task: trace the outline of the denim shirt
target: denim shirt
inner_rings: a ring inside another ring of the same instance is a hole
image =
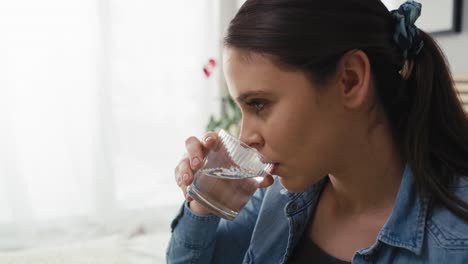
[[[306,229],[318,201],[321,192],[328,180],[327,176],[301,193],[287,192],[276,179],[273,185],[265,189],[259,189],[232,222],[211,215],[203,216],[192,213],[185,202],[177,216],[172,223],[172,234],[167,251],[167,263],[285,263]],[[468,224],[443,207],[428,208],[428,200],[418,195],[411,169],[406,166],[392,212],[372,245],[354,252],[352,263],[451,263],[468,263]],[[468,180],[463,176],[453,187],[455,194],[464,201],[468,201]]]

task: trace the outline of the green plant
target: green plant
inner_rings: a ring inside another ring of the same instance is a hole
[[[220,117],[216,119],[212,114],[210,117],[209,122],[206,128],[207,131],[218,131],[219,129],[223,129],[229,132],[234,135],[239,135],[240,123],[242,116],[241,111],[233,100],[230,96],[222,97],[222,109]]]

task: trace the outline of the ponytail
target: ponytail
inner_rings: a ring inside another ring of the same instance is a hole
[[[468,119],[461,102],[454,87],[454,83],[445,58],[440,48],[432,38],[424,32],[420,30],[424,46],[419,55],[414,58],[414,67],[405,87],[411,91],[406,123],[401,144],[403,154],[411,168],[419,188],[429,193],[433,204],[444,205],[455,214],[468,221],[468,203],[455,196],[453,188],[462,177],[468,177]]]

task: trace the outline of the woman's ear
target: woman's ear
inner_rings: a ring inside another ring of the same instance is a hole
[[[338,64],[337,72],[338,70],[338,83],[339,91],[344,107],[350,109],[358,109],[366,105],[369,100],[371,90],[370,85],[371,74],[370,63],[366,54],[360,50],[351,50],[343,55]]]

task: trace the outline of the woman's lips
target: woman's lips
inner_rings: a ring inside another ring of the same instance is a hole
[[[271,161],[263,159],[261,159],[261,162],[265,164],[269,163],[274,165],[271,167],[273,168],[271,168],[269,173],[272,175],[273,175],[275,171],[276,171],[279,164],[278,162]]]
[[[274,175],[277,170],[277,169],[279,165],[279,163],[273,163],[273,166],[271,170],[270,169],[270,174],[273,175]]]

